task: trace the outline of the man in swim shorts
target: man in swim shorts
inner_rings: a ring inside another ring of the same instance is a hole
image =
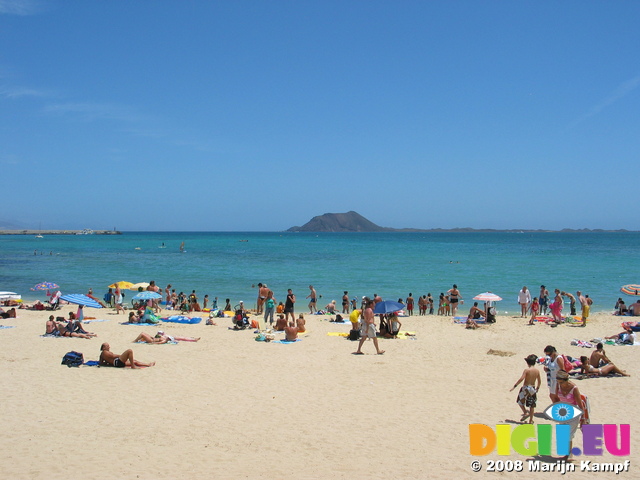
[[[145,363],[134,360],[133,352],[130,348],[120,355],[118,355],[110,351],[110,345],[106,342],[101,345],[101,352],[99,360],[100,364],[104,366],[112,366],[118,368],[124,368],[125,366],[129,366],[134,369],[140,367],[150,367],[155,365],[155,362]]]
[[[257,313],[258,315],[263,313],[264,309],[264,304],[268,295],[269,290],[266,284],[258,283],[258,290],[257,309]]]
[[[306,298],[310,299],[308,306],[309,306],[310,312],[312,314],[317,311],[317,307],[316,305],[317,299],[317,295],[316,291],[312,285],[309,285],[310,293]]]
[[[539,301],[541,314],[546,315],[548,307],[549,293],[545,286],[546,285],[541,285],[540,288]]]
[[[589,315],[590,311],[590,303],[588,298],[582,295],[581,291],[577,291],[577,296],[579,301],[580,301],[582,308],[581,312],[582,322],[581,327],[585,327],[587,322],[587,319]]]
[[[375,301],[368,300],[363,313],[363,319],[361,331],[361,336],[357,351],[353,354],[359,355],[363,355],[361,348],[363,344],[368,338],[372,339],[378,355],[380,355],[386,352],[380,349],[378,344],[376,328],[375,328],[373,308],[375,304]]]
[[[541,378],[539,370],[535,367],[537,360],[536,354],[531,354],[525,358],[527,366],[519,379],[514,385],[510,391],[513,391],[520,383],[524,381],[523,385],[520,389],[516,402],[520,407],[522,411],[522,421],[529,417],[528,423],[533,424],[534,411],[537,401],[537,393],[541,384]],[[529,407],[529,411],[525,410]]]

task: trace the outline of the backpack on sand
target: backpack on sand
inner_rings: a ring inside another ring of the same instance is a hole
[[[65,354],[62,360],[61,364],[70,367],[78,367],[84,363],[84,358],[82,353],[72,351]]]

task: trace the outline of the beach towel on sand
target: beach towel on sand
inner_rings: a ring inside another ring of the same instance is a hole
[[[466,324],[468,317],[464,317],[458,316],[460,317],[454,317],[453,322],[454,320],[454,323],[462,324]],[[473,320],[477,323],[486,323],[486,319],[483,317]]]
[[[289,341],[284,339],[280,340],[274,340],[270,343],[288,344],[293,343],[295,343],[303,340],[299,338],[297,338],[297,339],[293,341]]]
[[[142,323],[144,322],[136,323],[122,322],[121,325],[127,325],[146,326],[157,326],[157,324],[149,323]]]

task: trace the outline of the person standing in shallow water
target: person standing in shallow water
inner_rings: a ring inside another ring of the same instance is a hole
[[[409,293],[409,295],[406,299],[406,308],[409,316],[413,315],[414,305],[414,298],[412,297],[412,293]]]
[[[521,317],[526,317],[528,312],[531,301],[531,295],[529,291],[526,286],[523,286],[518,295],[518,302],[521,307]]]
[[[308,306],[311,314],[315,313],[317,310],[317,293],[313,286],[309,285],[310,294],[305,298],[311,299],[310,300]]]
[[[448,290],[449,303],[451,307],[451,314],[454,318],[456,316],[458,305],[462,297],[458,288],[454,283],[452,289]]]
[[[348,295],[348,291],[344,291],[344,293],[342,299],[342,313],[350,314],[349,313],[349,309],[350,301]]]
[[[540,288],[539,302],[540,306],[540,311],[542,315],[546,315],[547,313],[548,308],[549,304],[549,293],[545,286],[546,285],[541,285]]]

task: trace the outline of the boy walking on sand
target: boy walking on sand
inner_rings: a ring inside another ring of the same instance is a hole
[[[521,420],[522,421],[529,417],[528,423],[533,424],[534,409],[536,408],[537,394],[541,384],[541,378],[539,370],[535,366],[537,359],[536,354],[530,354],[525,360],[528,366],[523,372],[521,376],[511,389],[512,392],[523,380],[523,385],[520,389],[516,402],[521,408],[523,413]],[[529,411],[525,410],[528,406]]]

